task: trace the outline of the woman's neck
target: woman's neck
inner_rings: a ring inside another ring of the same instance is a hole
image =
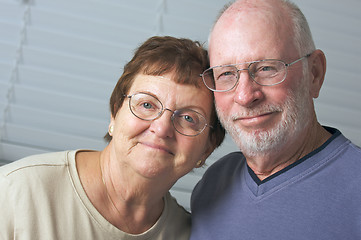
[[[137,178],[134,175],[130,177],[118,167],[113,166],[117,164],[112,164],[110,157],[109,150],[105,149],[101,152],[80,152],[77,156],[77,164],[79,175],[85,191],[93,204],[96,208],[108,221],[121,230],[128,233],[135,234],[142,233],[154,225],[161,215],[164,207],[164,203],[163,196],[166,194],[156,189],[156,185],[151,185],[149,181]]]

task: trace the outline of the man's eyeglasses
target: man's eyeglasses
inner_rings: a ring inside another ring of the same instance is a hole
[[[212,67],[206,70],[201,74],[204,84],[211,90],[215,92],[224,92],[232,90],[237,84],[239,79],[239,72],[247,69],[250,76],[257,84],[264,86],[271,86],[276,85],[282,83],[285,79],[287,75],[287,68],[292,65],[305,58],[307,58],[312,54],[308,54],[290,63],[286,63],[281,60],[269,59],[243,63],[237,64],[225,65]],[[247,68],[238,69],[236,65],[244,65],[248,64]]]
[[[177,132],[183,135],[188,136],[197,136],[207,127],[213,127],[208,125],[205,117],[201,114],[194,110],[190,109],[180,109],[173,111],[167,108],[164,108],[163,104],[155,97],[149,94],[140,92],[141,93],[135,93],[132,95],[124,95],[129,98],[129,106],[130,110],[134,115],[140,119],[148,121],[154,120],[158,118],[163,114],[165,110],[172,112],[171,120],[174,127]]]

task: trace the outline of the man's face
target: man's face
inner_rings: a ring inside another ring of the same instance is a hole
[[[280,151],[298,137],[311,118],[312,110],[312,100],[310,96],[308,82],[303,76],[302,62],[301,61],[288,68],[287,77],[283,83],[273,86],[260,86],[252,80],[247,71],[240,71],[238,84],[235,88],[228,92],[215,93],[216,106],[221,122],[245,155],[251,156],[268,154],[273,151]],[[221,18],[213,30],[209,46],[211,66],[241,63],[265,59],[279,59],[289,63],[301,57],[294,46],[292,29],[272,18],[266,20],[266,16],[249,11],[236,15]],[[241,68],[247,68],[247,64]]]

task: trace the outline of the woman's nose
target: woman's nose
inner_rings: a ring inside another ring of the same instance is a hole
[[[162,138],[173,137],[174,135],[175,130],[172,122],[171,117],[173,113],[173,111],[169,109],[165,109],[161,116],[160,117],[156,119],[151,121],[150,128],[149,126],[150,131],[154,132],[158,137]]]

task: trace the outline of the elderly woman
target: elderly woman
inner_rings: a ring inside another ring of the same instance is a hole
[[[102,151],[76,150],[32,156],[0,168],[0,205],[2,209],[0,213],[0,239],[88,239],[189,239],[190,216],[170,195],[169,190],[177,180],[196,167],[200,167],[215,148],[220,145],[224,137],[224,130],[219,123],[214,109],[212,93],[202,83],[199,74],[209,67],[207,53],[197,42],[169,37],[152,37],[138,48],[132,60],[125,66],[124,71],[113,91],[110,101],[111,116],[107,138],[110,142]]]

